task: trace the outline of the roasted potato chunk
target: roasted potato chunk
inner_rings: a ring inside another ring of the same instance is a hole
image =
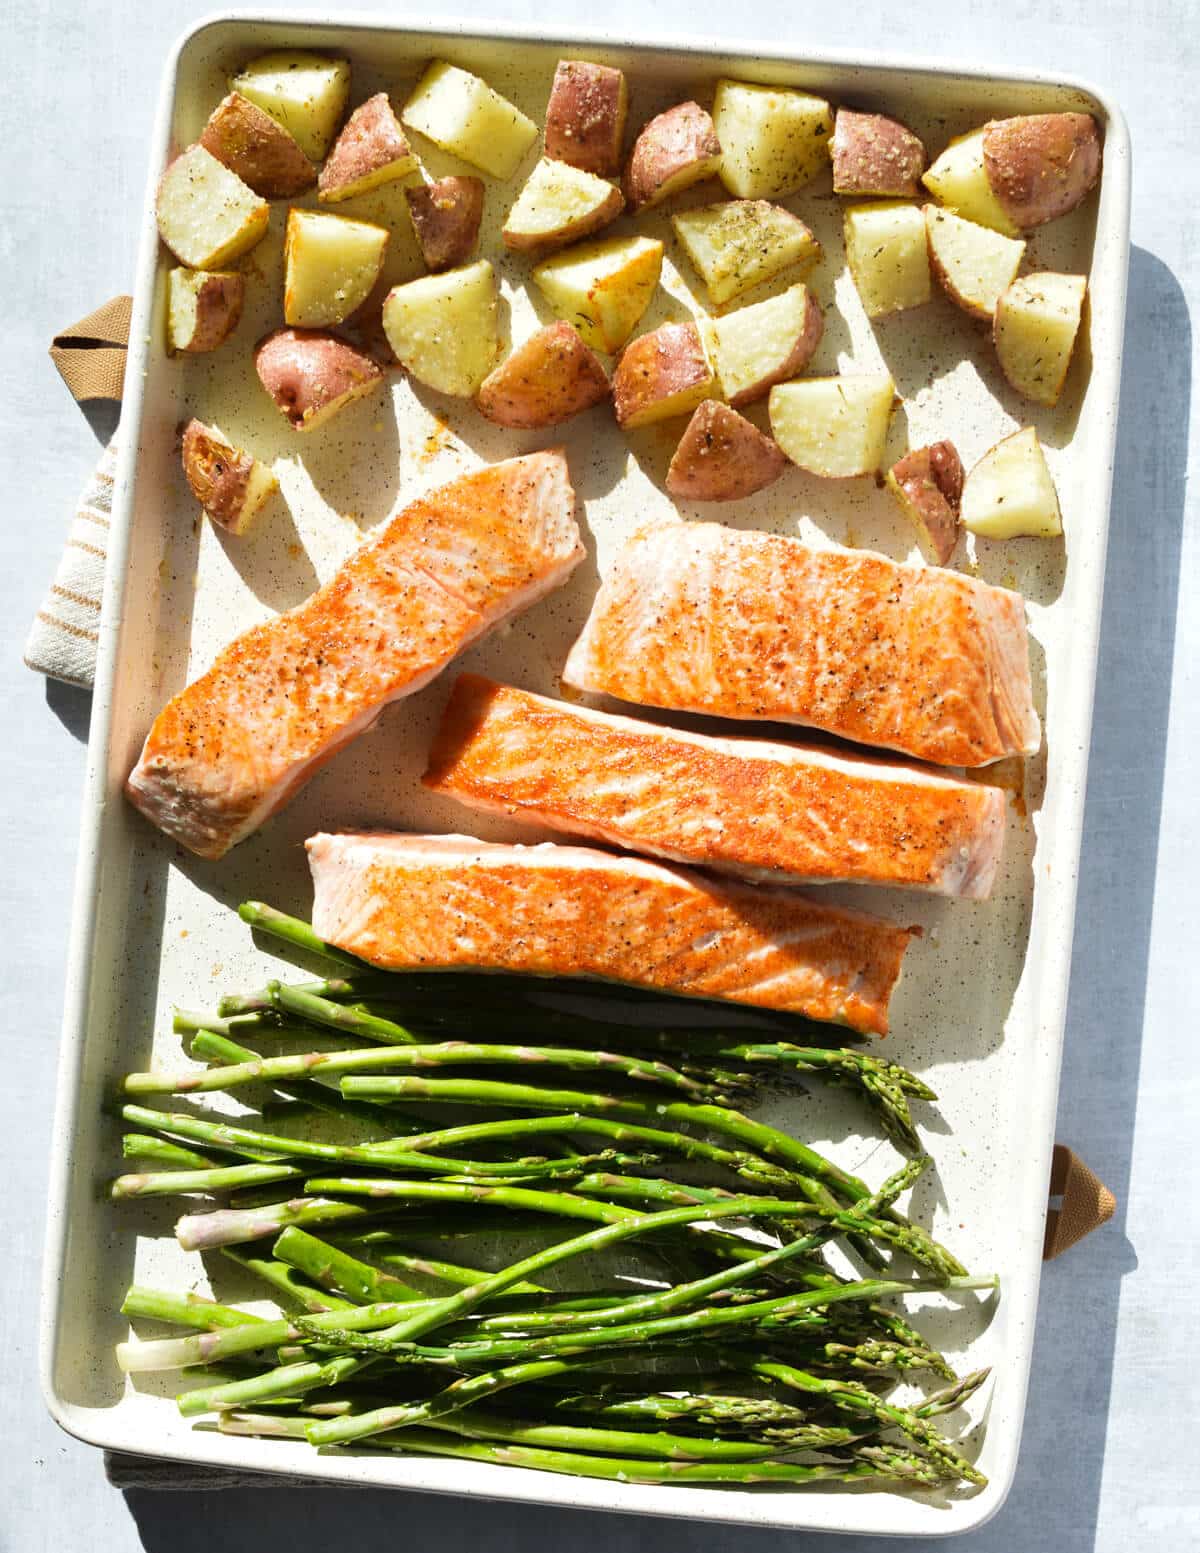
[[[619,172],[629,96],[623,71],[587,62],[562,60],[557,65],[545,119],[544,139],[545,155],[601,177],[613,177]]]
[[[627,430],[691,411],[711,393],[716,380],[698,327],[690,323],[667,323],[631,342],[623,353],[614,374],[612,385],[615,412],[618,424]]]
[[[997,300],[993,325],[993,338],[1000,366],[1010,385],[1030,400],[1049,406],[1056,404],[1063,388],[1081,322],[1087,287],[1086,276],[1039,272],[1014,280]]]
[[[592,349],[611,355],[621,348],[646,310],[658,284],[663,256],[663,243],[653,239],[630,237],[581,244],[536,265],[531,276],[558,315],[576,326],[585,341]]]
[[[293,136],[306,156],[314,163],[324,158],[344,114],[349,95],[350,69],[348,61],[303,51],[283,50],[257,57],[230,81],[231,88],[266,112]]]
[[[404,177],[417,169],[417,163],[386,93],[379,92],[354,110],[341,132],[321,170],[318,185],[319,199],[324,202],[337,202],[366,193],[382,185]]]
[[[691,262],[705,284],[713,304],[720,306],[797,265],[813,263],[821,250],[808,227],[790,211],[763,200],[736,200],[686,211],[672,217],[672,225]]]
[[[498,292],[494,270],[487,260],[392,287],[383,306],[383,328],[394,353],[415,379],[440,392],[461,397],[473,397],[494,365],[501,349],[498,322]]]
[[[878,472],[882,461],[895,392],[891,377],[885,372],[798,380],[773,387],[769,401],[770,424],[776,441],[790,460],[800,467],[825,478],[846,478]]]
[[[845,195],[914,199],[919,193],[918,181],[926,168],[926,153],[921,140],[901,122],[883,115],[838,109],[831,145],[834,193]]]
[[[323,327],[343,322],[365,301],[381,273],[390,234],[385,228],[323,212],[292,209],[288,216],[285,239],[284,319],[289,324],[301,327]]]
[[[182,459],[184,474],[193,493],[212,521],[235,535],[242,535],[278,486],[273,472],[249,454],[226,443],[214,429],[193,418],[185,428],[182,441]]]
[[[241,94],[233,92],[224,99],[210,117],[198,142],[240,178],[255,193],[268,199],[293,197],[312,187],[317,175],[313,166],[293,136],[266,112]]]
[[[923,175],[922,182],[938,202],[957,215],[1012,238],[1019,236],[1019,230],[993,193],[984,163],[984,129],[954,138]]]
[[[373,359],[329,332],[282,328],[265,337],[255,349],[255,368],[260,380],[278,408],[295,430],[309,432],[324,424],[349,403],[378,389],[384,381],[383,371]]]
[[[245,292],[245,278],[240,273],[195,271],[180,267],[169,271],[167,283],[167,317],[168,349],[172,352],[203,353],[216,349],[234,329],[241,315]]]
[[[715,91],[713,121],[722,149],[720,177],[729,193],[747,199],[773,199],[802,188],[820,173],[828,163],[833,114],[827,101],[793,90],[720,79]]]
[[[166,170],[158,187],[156,213],[159,234],[166,247],[187,267],[200,270],[214,270],[251,249],[266,234],[271,207],[203,146],[196,144],[184,151]]]
[[[917,527],[937,563],[944,566],[955,549],[959,531],[964,468],[952,442],[942,441],[909,452],[893,466],[886,476],[886,483],[903,511]]]
[[[899,201],[879,201],[847,207],[844,216],[844,243],[848,264],[867,317],[875,318],[926,304],[931,298],[930,266],[925,219],[918,205]]]
[[[777,445],[753,424],[728,406],[709,398],[697,407],[672,458],[666,481],[667,491],[677,498],[696,501],[725,501],[742,499],[774,483],[783,473],[788,461]]]
[[[649,121],[641,130],[631,151],[624,178],[625,197],[632,211],[649,208],[707,178],[715,176],[721,161],[721,146],[709,114],[695,102],[689,101],[677,105]]]
[[[962,494],[962,520],[965,528],[978,535],[996,540],[1018,537],[1054,537],[1062,533],[1061,514],[1057,494],[1035,428],[1026,427],[1002,440],[986,453],[965,477]]]
[[[1023,231],[1056,219],[1077,207],[1099,180],[1101,166],[1100,130],[1093,116],[1082,113],[1056,113],[1022,116],[989,123],[982,132],[983,165],[993,195],[1009,219]]]
[[[562,423],[609,396],[611,386],[602,364],[571,325],[561,320],[537,332],[489,374],[480,387],[475,401],[482,415],[497,424],[511,428],[538,429]]]
[[[479,77],[442,61],[434,61],[426,70],[400,115],[405,126],[422,134],[447,151],[498,179],[510,179],[538,136],[537,126],[510,102],[497,93]]]
[[[564,162],[544,158],[538,162],[508,215],[502,233],[504,245],[519,252],[557,247],[589,235],[614,220],[623,210],[625,202],[620,190],[604,180]]]
[[[999,295],[1013,282],[1025,251],[1025,242],[1005,237],[988,228],[933,205],[924,208],[930,265],[941,286],[957,305],[973,316],[990,319],[994,314]]]
[[[423,260],[430,271],[439,272],[464,264],[475,251],[482,217],[484,190],[482,180],[470,175],[451,175],[436,181],[405,190],[405,198]]]
[[[822,338],[824,326],[821,309],[802,282],[779,295],[745,307],[710,322],[716,372],[724,396],[735,408],[765,397],[773,385],[799,375],[808,364]]]

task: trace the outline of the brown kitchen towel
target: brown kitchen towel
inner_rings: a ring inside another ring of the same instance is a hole
[[[1043,1257],[1047,1260],[1057,1257],[1112,1217],[1116,1207],[1116,1197],[1069,1147],[1056,1143],[1053,1152],[1050,1186],[1051,1205],[1048,1210],[1045,1233]],[[1052,1200],[1057,1197],[1061,1199],[1061,1206],[1056,1206]]]
[[[112,299],[55,337],[49,350],[51,358],[77,402],[105,399],[121,401],[133,298],[123,295]]]

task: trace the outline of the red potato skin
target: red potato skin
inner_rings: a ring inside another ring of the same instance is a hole
[[[263,338],[255,349],[255,369],[263,386],[294,430],[304,431],[329,418],[337,409],[381,385],[384,375],[378,363],[337,336],[326,331],[281,328]]]
[[[1012,221],[1024,231],[1053,220],[1076,208],[1096,184],[1100,176],[1102,155],[1100,133],[1095,117],[1080,112],[1021,116],[987,124],[983,138],[984,169],[995,197]]]
[[[340,133],[321,170],[318,181],[318,196],[324,201],[334,201],[343,196],[339,192],[370,174],[411,155],[411,149],[392,108],[387,94],[381,91],[355,109]]]
[[[802,373],[816,352],[824,333],[824,316],[819,304],[811,293],[807,292],[804,328],[796,339],[788,355],[773,372],[730,398],[728,403],[736,409],[764,398],[775,384],[786,381]]]
[[[624,179],[624,190],[627,202],[632,210],[646,207],[664,196],[660,193],[663,185],[683,171],[701,161],[720,156],[721,147],[710,115],[694,101],[688,101],[670,109],[648,122],[639,133],[631,152]]]
[[[886,482],[905,512],[925,533],[938,565],[946,565],[957,543],[960,526],[960,512],[964,473],[960,457],[952,442],[942,441],[908,453],[891,468]]]
[[[627,95],[623,71],[582,61],[559,61],[546,111],[544,142],[546,156],[602,177],[614,177],[619,174],[627,111]]]
[[[312,187],[317,180],[316,170],[293,137],[279,124],[255,104],[235,92],[228,95],[211,115],[198,142],[262,198],[286,198],[295,196]]]
[[[252,456],[221,441],[200,421],[192,419],[185,428],[182,441],[182,463],[185,476],[194,496],[214,522],[236,532],[254,462]]]
[[[511,428],[538,429],[561,423],[608,397],[611,388],[604,367],[570,324],[561,320],[537,332],[486,378],[477,393],[476,405],[482,414],[495,424]]]
[[[479,178],[468,175],[454,175],[404,191],[418,244],[427,268],[436,273],[464,263],[471,257],[477,244],[483,206],[484,186]]]
[[[901,122],[882,115],[838,109],[830,147],[833,169],[833,187],[836,194],[915,198],[919,193],[919,180],[927,165],[927,156],[922,141]]]
[[[203,282],[196,295],[196,316],[194,330],[190,340],[178,349],[189,353],[206,353],[220,346],[236,327],[242,312],[246,288],[245,277],[240,273],[212,273]]]
[[[635,424],[644,412],[663,399],[683,392],[697,383],[709,380],[712,376],[698,328],[690,322],[663,325],[633,341],[622,354],[613,377],[612,386],[616,419],[622,427]]]
[[[665,485],[672,496],[697,501],[726,501],[744,498],[773,484],[783,473],[788,461],[775,442],[734,410],[716,400],[706,400],[696,409],[672,458]]]

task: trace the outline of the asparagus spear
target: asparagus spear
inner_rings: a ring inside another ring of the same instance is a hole
[[[422,1299],[421,1292],[390,1274],[379,1270],[294,1226],[284,1230],[273,1246],[273,1255],[308,1276],[318,1286],[332,1289],[347,1296],[356,1303],[399,1302]]]
[[[122,1138],[122,1157],[152,1160],[160,1164],[187,1169],[207,1169],[215,1166],[215,1160],[162,1138],[140,1133],[125,1133]]]
[[[233,1246],[225,1246],[221,1248],[224,1256],[268,1284],[276,1295],[293,1302],[311,1314],[355,1309],[354,1303],[313,1285],[299,1275],[295,1269],[285,1263],[269,1258],[256,1257]]]
[[[308,924],[259,901],[247,901],[238,906],[238,914],[249,926],[306,953],[317,956],[331,962],[336,966],[347,966],[358,972],[370,972],[371,968],[358,958],[320,939]]]
[[[213,1192],[250,1185],[263,1185],[301,1177],[304,1173],[300,1168],[279,1164],[271,1165],[253,1163],[226,1167],[122,1175],[114,1180],[109,1195],[114,1199]]]
[[[133,1318],[152,1319],[206,1331],[264,1322],[264,1317],[210,1300],[193,1292],[181,1295],[136,1284],[129,1287],[120,1308],[121,1313]]]

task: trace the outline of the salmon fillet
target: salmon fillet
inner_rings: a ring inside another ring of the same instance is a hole
[[[204,858],[218,858],[257,828],[343,746],[369,727],[388,703],[416,692],[480,635],[559,585],[585,554],[574,516],[575,500],[563,454],[548,450],[475,471],[413,502],[361,548],[306,603],[244,633],[222,651],[208,672],[172,699],[156,720],[125,790],[132,803],[167,834]]]
[[[883,760],[748,738],[716,738],[570,705],[464,673],[459,676],[431,752],[423,784],[471,807],[676,861],[697,864],[753,879],[795,884],[851,881],[926,890],[949,896],[986,900],[994,881],[1004,839],[1006,800],[1002,790]]]
[[[315,891],[312,925],[320,937],[387,970],[473,968],[498,972],[597,977],[669,992],[793,1012],[879,1034],[886,1034],[888,1005],[912,931],[860,913],[815,903],[791,890],[709,879],[684,869],[578,846],[503,846],[466,837],[369,833],[313,836],[307,844]]]
[[[1041,731],[1032,698],[1023,600],[1019,595],[940,568],[905,566],[868,552],[814,551],[798,541],[706,523],[665,523],[640,530],[619,553],[565,666],[563,681],[576,690],[605,693],[623,700],[738,719],[759,718],[793,722],[939,764],[975,767],[1038,749]]]

